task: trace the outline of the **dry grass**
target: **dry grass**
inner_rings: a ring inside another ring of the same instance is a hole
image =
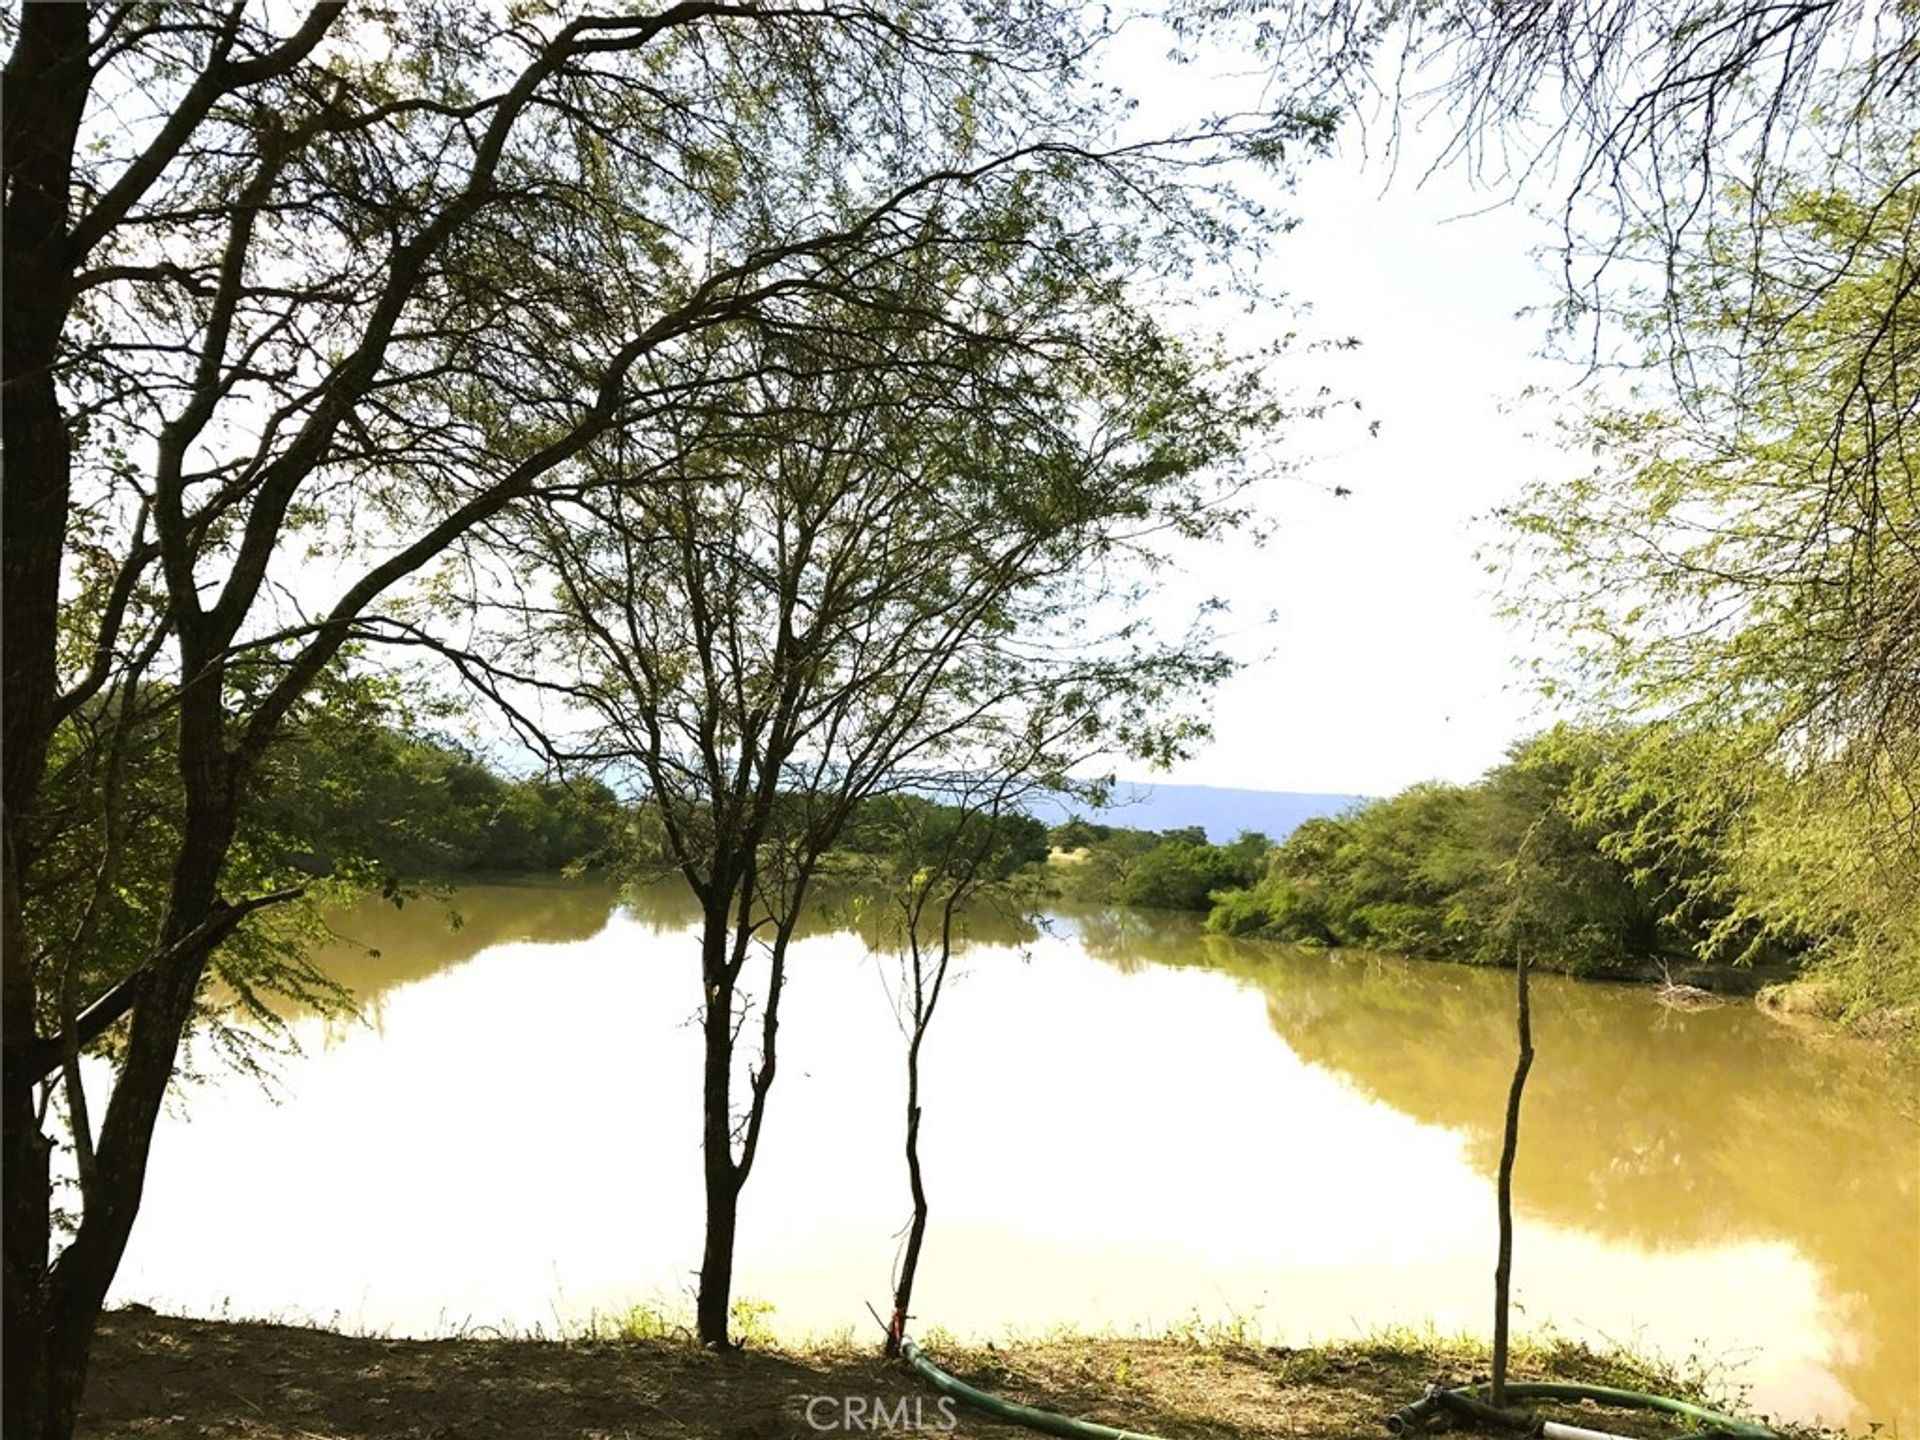
[[[876,1431],[808,1425],[807,1402],[812,1396],[877,1398],[891,1408],[917,1399],[925,1430],[944,1434],[936,1394],[914,1374],[847,1345],[715,1355],[674,1339],[559,1341],[523,1339],[390,1340],[272,1324],[193,1321],[122,1310],[103,1320],[80,1435],[244,1438],[248,1440],[379,1440],[674,1437],[678,1440],[764,1440]],[[1473,1347],[1410,1331],[1337,1346],[1297,1349],[1240,1344],[1231,1329],[1156,1339],[1062,1337],[1007,1345],[959,1346],[929,1337],[928,1354],[968,1382],[1027,1403],[1176,1440],[1381,1436],[1383,1417],[1435,1380],[1466,1381],[1481,1372],[1485,1357]],[[1692,1381],[1570,1343],[1523,1348],[1515,1374],[1693,1391]],[[959,1436],[1008,1437],[1032,1433],[963,1409],[957,1415]],[[1654,1417],[1612,1413],[1604,1428],[1649,1437],[1677,1433]],[[831,1420],[841,1412],[823,1403],[813,1417]]]

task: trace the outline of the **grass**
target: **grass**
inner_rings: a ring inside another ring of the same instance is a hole
[[[767,1331],[772,1307],[749,1301],[736,1310],[736,1326],[752,1338],[743,1352],[721,1355],[698,1348],[682,1315],[647,1305],[557,1338],[402,1340],[264,1323],[173,1319],[134,1309],[112,1313],[102,1323],[80,1434],[90,1437],[173,1435],[245,1440],[427,1440],[432,1437],[578,1436],[590,1440],[653,1434],[685,1440],[765,1440],[813,1434],[804,1407],[815,1397],[871,1397],[888,1405],[933,1395],[918,1375],[878,1357],[878,1336],[845,1332],[800,1344],[775,1345]],[[1058,1333],[970,1342],[932,1328],[918,1336],[931,1359],[965,1381],[1028,1404],[1177,1440],[1328,1439],[1383,1435],[1383,1418],[1437,1381],[1456,1385],[1485,1377],[1487,1353],[1475,1340],[1418,1329],[1384,1329],[1353,1341],[1298,1347],[1264,1344],[1247,1316],[1209,1322],[1197,1316],[1152,1335]],[[1514,1378],[1574,1380],[1675,1395],[1724,1409],[1738,1404],[1723,1388],[1724,1371],[1694,1356],[1677,1363],[1546,1334],[1521,1339],[1514,1351]],[[1684,1433],[1665,1416],[1562,1406],[1547,1414],[1649,1440]],[[1023,1436],[1032,1433],[962,1410],[959,1429],[964,1436]]]
[[[563,1342],[599,1343],[616,1341],[693,1343],[698,1331],[692,1311],[686,1307],[644,1302],[612,1315],[591,1314],[582,1325],[558,1327],[555,1338]],[[766,1349],[776,1347],[777,1333],[771,1321],[776,1309],[771,1302],[749,1297],[735,1298],[730,1307],[730,1333],[737,1342],[749,1348]],[[547,1338],[542,1332],[512,1338],[535,1340]],[[840,1336],[822,1337],[818,1344],[832,1344]],[[849,1330],[844,1337],[850,1345],[852,1338]]]

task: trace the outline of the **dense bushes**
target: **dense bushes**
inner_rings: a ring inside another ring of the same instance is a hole
[[[1159,832],[1108,826],[1075,818],[1055,827],[1048,836],[1053,846],[1078,858],[1058,876],[1063,890],[1073,898],[1117,902],[1148,909],[1207,911],[1214,894],[1250,884],[1262,874],[1272,842],[1263,834],[1245,831],[1231,846],[1210,845],[1203,827],[1195,826]]]
[[[277,749],[254,809],[275,830],[303,838],[306,866],[316,872],[371,865],[391,879],[449,878],[480,873],[552,873],[606,862],[622,832],[622,814],[611,790],[591,779],[562,783],[543,779],[505,777],[455,745],[336,713],[296,731]]]
[[[842,832],[838,850],[842,856],[869,860],[908,860],[913,865],[956,856],[976,856],[985,879],[1004,881],[1022,869],[1044,862],[1049,854],[1048,830],[1043,822],[1024,813],[1006,812],[991,816],[913,794],[872,796],[856,805]]]
[[[1228,847],[1182,840],[1163,840],[1142,854],[1126,876],[1118,895],[1123,903],[1144,908],[1206,911],[1214,894],[1248,884],[1264,866],[1269,843],[1264,835],[1248,833]]]
[[[280,835],[302,868],[314,873],[372,869],[387,880],[451,879],[479,874],[554,873],[624,862],[643,871],[673,868],[660,841],[658,810],[644,803],[624,807],[608,787],[590,778],[560,781],[505,776],[460,746],[381,722],[367,709],[342,705],[306,718],[273,753],[250,813],[255,831]],[[921,844],[935,844],[957,824],[984,824],[983,818],[914,795],[872,797],[857,806],[843,833],[840,855],[867,861],[897,855],[909,830]],[[994,821],[995,840],[985,864],[995,880],[1045,861],[1050,850],[1046,824],[1024,814],[1005,814]]]
[[[1259,883],[1220,896],[1208,920],[1220,932],[1488,963],[1507,963],[1524,947],[1541,964],[1579,974],[1632,973],[1660,961],[1784,956],[1800,948],[1801,938],[1785,928],[1769,931],[1743,915],[1727,871],[1728,843],[1739,816],[1724,806],[1716,812],[1685,791],[1687,776],[1677,769],[1656,784],[1640,758],[1650,742],[1645,733],[1583,731],[1562,727],[1516,747],[1509,760],[1472,786],[1424,784],[1337,818],[1309,820],[1275,850]]]

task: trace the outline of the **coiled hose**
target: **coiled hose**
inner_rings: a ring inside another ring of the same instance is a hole
[[[1509,1382],[1504,1391],[1513,1400],[1588,1400],[1620,1407],[1653,1410],[1688,1418],[1709,1427],[1706,1432],[1693,1434],[1687,1440],[1779,1440],[1775,1432],[1757,1423],[1745,1421],[1675,1398],[1599,1385],[1551,1382]],[[1443,1411],[1461,1418],[1499,1427],[1529,1431],[1537,1429],[1551,1440],[1572,1440],[1604,1433],[1553,1422],[1536,1422],[1530,1417],[1496,1409],[1483,1400],[1489,1386],[1473,1385],[1447,1389],[1433,1385],[1425,1395],[1386,1418],[1388,1433],[1398,1436],[1417,1432],[1428,1417]]]
[[[1082,1420],[1008,1400],[962,1382],[930,1361],[912,1339],[903,1337],[900,1353],[910,1366],[939,1391],[984,1412],[1066,1440],[1156,1440],[1152,1435]],[[1710,1427],[1706,1433],[1690,1436],[1687,1440],[1780,1440],[1773,1430],[1674,1398],[1597,1385],[1548,1382],[1510,1382],[1504,1389],[1515,1400],[1588,1400],[1623,1407],[1655,1410],[1688,1418]],[[1441,1412],[1501,1427],[1539,1434],[1550,1440],[1620,1440],[1602,1432],[1498,1410],[1482,1401],[1483,1386],[1466,1386],[1449,1389],[1433,1386],[1419,1399],[1386,1417],[1386,1429],[1395,1437],[1418,1432],[1426,1419]]]

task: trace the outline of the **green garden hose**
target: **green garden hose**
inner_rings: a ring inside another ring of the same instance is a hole
[[[1505,1388],[1507,1397],[1516,1400],[1588,1400],[1621,1407],[1655,1410],[1688,1418],[1710,1427],[1712,1432],[1742,1440],[1779,1440],[1775,1432],[1757,1423],[1745,1421],[1675,1398],[1598,1385],[1548,1382],[1511,1382]],[[1446,1390],[1434,1386],[1421,1398],[1386,1418],[1389,1434],[1402,1435],[1416,1431],[1423,1420],[1437,1410],[1448,1408],[1447,1397],[1461,1398],[1483,1408],[1490,1386],[1472,1385]]]
[[[980,1410],[1042,1432],[1075,1440],[1157,1440],[1143,1432],[1124,1430],[1055,1413],[1004,1399],[960,1381],[930,1362],[911,1339],[902,1339],[901,1353],[911,1366],[938,1390]]]
[[[1156,1440],[1150,1435],[1078,1419],[1004,1399],[960,1381],[931,1362],[911,1339],[903,1339],[900,1352],[912,1368],[941,1392],[985,1412],[1067,1440]],[[1691,1419],[1710,1427],[1711,1434],[1735,1440],[1780,1440],[1774,1431],[1756,1423],[1745,1421],[1675,1398],[1598,1385],[1548,1382],[1513,1382],[1505,1387],[1507,1397],[1516,1400],[1587,1400],[1621,1407],[1655,1410]],[[1396,1436],[1417,1432],[1424,1420],[1438,1410],[1470,1409],[1478,1416],[1500,1418],[1521,1428],[1535,1428],[1529,1419],[1492,1410],[1482,1398],[1488,1386],[1469,1385],[1447,1390],[1435,1385],[1422,1397],[1387,1418],[1387,1431]],[[1577,1440],[1605,1434],[1547,1421],[1536,1433]]]

